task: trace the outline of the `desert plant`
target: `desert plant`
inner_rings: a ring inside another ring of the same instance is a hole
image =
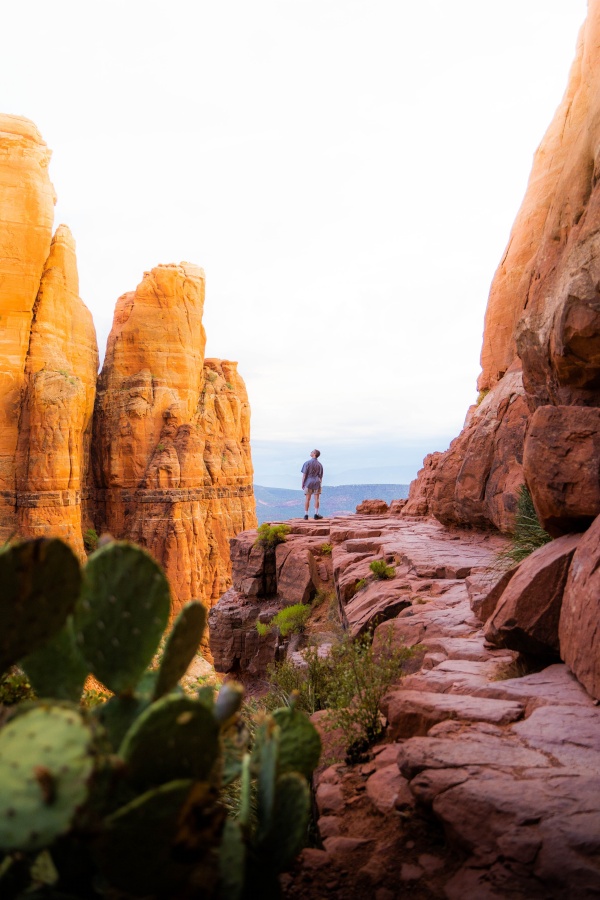
[[[0,556],[3,589],[0,604],[7,626],[0,639],[3,666],[19,661],[42,696],[58,698],[23,704],[0,730],[0,895],[30,894],[42,864],[51,873],[51,895],[128,900],[139,896],[239,898],[277,896],[277,872],[289,863],[302,844],[309,816],[308,777],[318,761],[320,744],[315,729],[299,709],[280,709],[262,720],[253,748],[236,726],[244,690],[233,682],[224,684],[217,695],[211,686],[203,686],[193,698],[182,693],[178,682],[197,651],[206,619],[205,609],[195,602],[184,608],[167,639],[158,670],[150,668],[170,613],[169,585],[157,564],[141,549],[125,543],[107,544],[89,558],[82,578],[76,558],[62,542],[40,539],[6,549]],[[78,705],[83,682],[89,671],[115,694],[108,700],[87,696],[85,709]],[[238,780],[240,802],[236,817],[229,816],[222,800],[224,788]],[[252,795],[257,798],[255,815],[250,814]]]
[[[285,542],[287,536],[290,532],[290,526],[283,524],[270,525],[267,523],[262,523],[259,527],[257,537],[255,541],[255,545],[261,545],[268,549],[274,548],[277,544]]]
[[[320,548],[321,555],[322,554],[327,556],[331,556],[333,548],[333,545],[330,543],[324,543]]]
[[[510,566],[518,564],[535,550],[552,540],[551,536],[543,529],[540,523],[529,491],[526,485],[522,485],[518,493],[514,529],[511,535],[510,542],[507,548],[498,554],[498,562]]]
[[[26,674],[15,666],[0,676],[0,705],[11,706],[26,700],[34,699],[35,695],[28,678]]]
[[[355,584],[354,588],[354,592],[356,593],[364,588],[367,584],[367,582],[365,578],[363,578],[358,580]]]
[[[393,566],[388,566],[384,560],[374,560],[370,563],[369,567],[376,580],[385,580],[393,578],[395,574],[395,570]]]
[[[360,751],[371,744],[382,732],[380,704],[389,687],[402,677],[405,662],[414,654],[411,648],[394,646],[393,632],[390,628],[374,648],[370,634],[366,633],[354,641],[347,637],[331,649],[331,677],[326,705],[330,709],[329,728],[341,728],[344,735],[347,751],[350,758],[355,750]]]
[[[83,537],[84,546],[87,552],[90,553],[94,552],[97,549],[98,545],[99,536],[94,528],[89,528],[84,532]]]
[[[267,674],[270,684],[270,692],[265,701],[266,707],[288,705],[293,701],[299,709],[311,714],[326,707],[329,694],[332,675],[332,667],[330,658],[320,656],[317,647],[310,647],[303,651],[304,667],[297,666],[287,659],[269,666]]]
[[[304,604],[296,604],[284,608],[274,615],[270,622],[266,623],[257,622],[256,627],[259,635],[264,636],[277,627],[282,637],[286,637],[291,634],[298,633],[303,631],[311,612],[311,606]]]

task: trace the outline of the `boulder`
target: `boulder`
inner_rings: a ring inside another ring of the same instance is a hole
[[[384,515],[388,513],[389,506],[385,501],[377,499],[369,499],[363,501],[356,506],[356,513],[362,515]]]
[[[493,614],[503,593],[517,570],[513,568],[507,570],[498,577],[490,578],[489,574],[477,576],[469,576],[466,580],[467,589],[469,594],[469,601],[472,611],[482,623],[486,622]]]
[[[485,625],[485,636],[491,643],[530,655],[550,660],[559,659],[558,627],[563,594],[570,564],[580,539],[580,535],[566,535],[539,548],[521,563],[502,595],[495,611]]]
[[[524,473],[541,525],[553,536],[586,529],[600,512],[600,408],[577,406],[542,406],[536,410],[531,420],[524,451]]]
[[[561,656],[573,673],[594,699],[600,701],[600,515],[587,532],[583,535],[573,558],[565,588],[559,626],[559,635]]]

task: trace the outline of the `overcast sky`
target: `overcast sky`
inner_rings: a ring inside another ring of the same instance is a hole
[[[93,312],[102,356],[117,296],[137,286],[144,271],[160,263],[190,260],[205,267],[207,282],[205,317],[207,355],[237,360],[250,395],[256,482],[297,487],[297,468],[315,445],[320,446],[330,481],[409,481],[426,452],[444,448],[460,429],[469,403],[475,402],[483,319],[489,286],[525,189],[533,154],[560,101],[586,9],[586,0],[413,0],[85,0],[21,0],[3,6],[0,69],[3,111],[33,118],[53,152],[50,172],[58,197],[55,222],[69,224],[77,242],[81,295]]]

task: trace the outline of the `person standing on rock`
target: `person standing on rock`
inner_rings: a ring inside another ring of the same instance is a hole
[[[302,474],[302,488],[305,494],[305,512],[304,519],[308,520],[308,516],[311,496],[314,496],[315,508],[314,520],[316,520],[324,518],[319,514],[319,509],[322,479],[323,477],[323,465],[317,460],[320,455],[320,451],[315,449],[311,452],[310,457],[303,465],[301,470]]]

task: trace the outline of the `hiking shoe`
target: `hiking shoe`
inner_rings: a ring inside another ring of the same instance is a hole
[[[304,515],[304,520],[308,520],[309,518],[308,514]]]
[[[319,515],[320,514],[315,514],[314,517],[315,520],[318,520],[323,519],[323,516]]]

